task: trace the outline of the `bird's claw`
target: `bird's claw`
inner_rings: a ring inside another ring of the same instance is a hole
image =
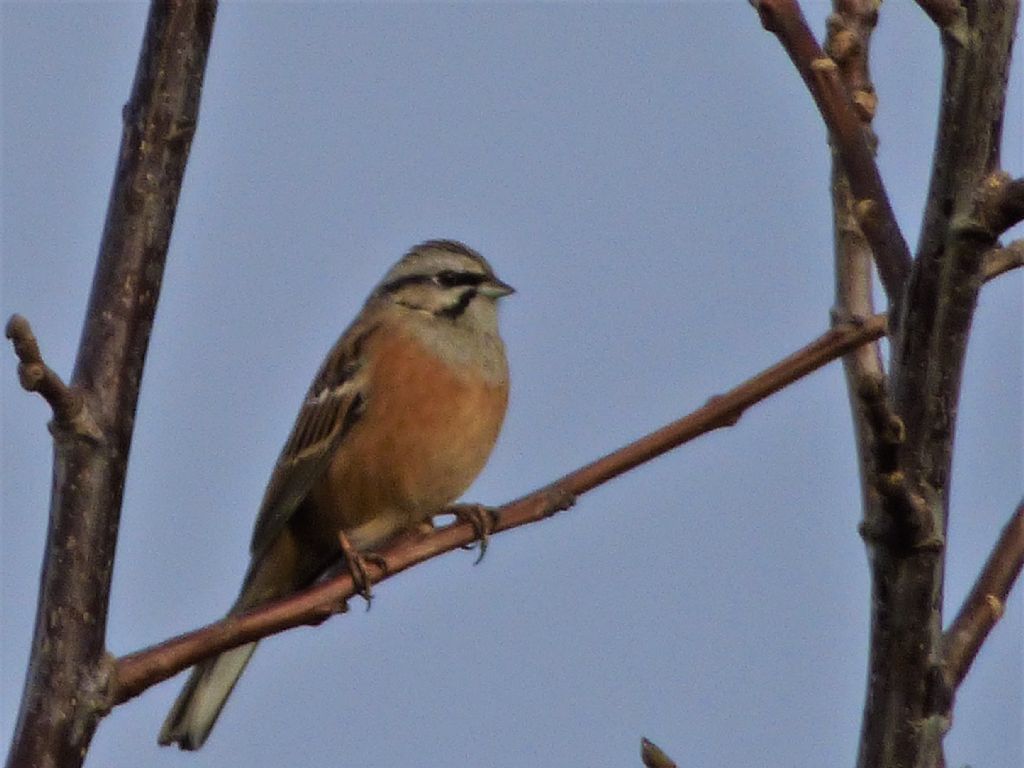
[[[473,565],[480,564],[488,548],[490,535],[493,531],[497,523],[497,515],[494,509],[478,504],[459,504],[451,507],[444,512],[448,514],[452,514],[460,521],[469,523],[473,528],[476,538],[475,542],[463,547],[465,549],[470,550],[478,546],[480,551]]]
[[[366,602],[366,610],[369,611],[373,601],[372,580],[367,569],[367,564],[371,563],[381,569],[385,575],[389,572],[386,559],[377,553],[369,552],[360,553],[351,543],[343,532],[339,532],[338,539],[347,566],[352,576],[357,592]]]

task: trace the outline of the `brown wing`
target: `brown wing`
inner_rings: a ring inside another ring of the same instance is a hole
[[[308,494],[316,480],[326,468],[334,451],[365,410],[364,378],[360,376],[363,344],[374,328],[360,329],[354,325],[340,338],[325,360],[303,403],[291,433],[279,457],[268,484],[254,528],[250,545],[251,556],[256,560],[274,540]]]

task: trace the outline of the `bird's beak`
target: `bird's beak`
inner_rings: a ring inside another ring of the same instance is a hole
[[[492,277],[478,287],[478,292],[483,295],[492,298],[498,298],[510,295],[515,293],[515,289],[510,285],[502,281],[495,277]]]

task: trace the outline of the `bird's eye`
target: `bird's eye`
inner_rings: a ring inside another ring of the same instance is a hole
[[[467,272],[458,272],[450,270],[443,270],[434,275],[434,282],[438,285],[445,288],[449,288],[461,286],[475,286],[480,284],[486,279],[483,275]]]

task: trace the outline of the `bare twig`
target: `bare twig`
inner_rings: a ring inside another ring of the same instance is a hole
[[[655,744],[646,738],[642,738],[641,743],[641,757],[643,764],[647,768],[677,768],[677,764],[662,750]]]
[[[1024,239],[1017,239],[1004,247],[992,249],[985,254],[982,266],[982,279],[986,282],[1006,272],[1024,266]]]
[[[954,688],[958,687],[966,676],[978,652],[989,634],[1003,614],[1005,604],[1010,592],[1024,565],[1024,498],[1002,532],[1002,533],[958,615],[944,635],[943,655],[948,679]]]
[[[837,62],[825,55],[808,26],[796,0],[749,0],[758,11],[764,28],[777,36],[807,85],[829,130],[834,147],[842,162],[860,213],[860,225],[871,245],[882,283],[894,308],[901,305],[904,288],[911,264],[910,251],[900,230],[862,127],[859,109],[840,79]]]
[[[12,342],[16,354],[19,359],[18,373],[21,386],[27,391],[39,393],[50,406],[54,414],[53,429],[55,435],[70,433],[96,440],[101,439],[102,435],[85,405],[83,396],[80,392],[66,386],[59,376],[44,361],[29,322],[22,315],[15,314],[9,320],[6,327],[6,335]]]
[[[98,721],[107,710],[106,686],[112,669],[104,647],[112,568],[138,392],[178,197],[198,113],[199,99],[215,10],[213,0],[153,0],[130,98],[124,110],[122,141],[77,359],[68,391],[81,399],[102,434],[102,440],[60,440],[55,454],[48,537],[43,563],[36,621],[24,691],[7,762],[8,768],[75,768],[82,764]],[[42,378],[62,409],[67,401],[44,370]],[[24,326],[13,323],[25,354],[34,353]]]
[[[860,322],[839,325],[800,350],[686,416],[523,497],[496,510],[495,534],[544,519],[572,504],[576,497],[639,465],[709,431],[734,424],[747,408],[858,346],[879,338],[886,333],[886,317],[877,314]],[[295,626],[320,622],[340,609],[357,591],[347,571],[292,596],[228,618],[118,659],[108,706],[118,705],[208,656]],[[471,522],[456,522],[425,535],[402,537],[380,553],[384,564],[367,563],[372,582],[382,581],[424,561],[472,543],[478,537]]]
[[[888,402],[887,384],[879,343],[875,342],[857,348],[842,359],[853,421],[864,503],[864,521],[861,530],[867,537],[881,531],[882,512],[869,503],[878,497],[870,492],[879,485],[878,479],[883,462],[879,457],[879,441],[872,416],[878,409],[876,404]],[[872,251],[858,221],[856,203],[842,162],[834,154],[831,166],[831,191],[833,215],[835,279],[835,319],[870,316],[874,311],[873,296]],[[860,107],[859,116],[869,137],[871,145],[875,144],[871,124],[877,105],[868,65],[871,34],[877,21],[877,9],[873,0],[838,0],[828,20],[826,50],[839,66],[841,76]]]

